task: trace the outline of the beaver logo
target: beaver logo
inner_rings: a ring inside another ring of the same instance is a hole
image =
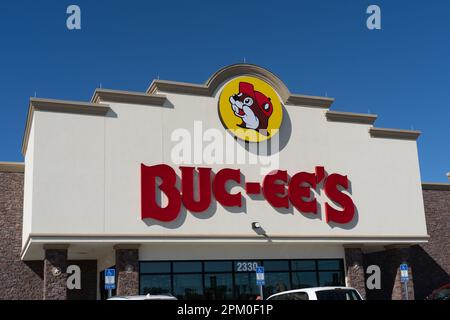
[[[279,131],[282,122],[283,110],[281,100],[275,90],[269,83],[258,77],[250,76],[239,76],[228,81],[221,90],[218,103],[218,108],[220,119],[225,128],[236,137],[247,142],[261,142],[270,139]]]
[[[242,123],[237,125],[240,127],[257,130],[262,134],[267,135],[271,134],[267,131],[269,119],[273,112],[273,106],[270,98],[258,91],[254,91],[254,87],[251,83],[243,82],[239,82],[239,93],[230,96],[229,100],[234,113],[238,117],[242,119]]]

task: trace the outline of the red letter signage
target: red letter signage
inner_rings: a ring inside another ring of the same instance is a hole
[[[232,206],[241,207],[242,203],[242,197],[240,192],[235,194],[229,194],[226,190],[226,185],[227,181],[234,181],[239,184],[240,182],[240,169],[221,169],[216,175],[214,179],[213,187],[214,195],[217,201],[224,206],[234,207]]]
[[[199,199],[197,202],[194,198],[194,167],[180,167],[182,174],[181,176],[182,180],[182,198],[183,204],[188,211],[195,212],[202,212],[209,208],[211,201],[211,168],[198,168],[199,194]]]
[[[337,210],[332,207],[327,203],[325,205],[325,214],[327,223],[331,221],[334,222],[344,224],[350,222],[353,218],[355,211],[354,205],[352,199],[346,194],[338,190],[338,186],[342,186],[346,191],[348,188],[348,180],[347,176],[343,176],[338,174],[332,174],[326,179],[325,186],[325,192],[328,198],[333,201],[339,204],[344,209],[341,211]]]
[[[316,188],[316,175],[312,173],[300,172],[292,177],[289,186],[289,198],[293,205],[300,211],[306,213],[317,213],[317,201],[314,197],[311,201],[307,201],[303,198],[310,198],[311,194],[311,188],[314,189]],[[305,183],[310,186],[301,185]]]
[[[141,213],[142,219],[151,218],[165,222],[175,220],[179,213],[181,206],[181,198],[179,192],[175,187],[176,181],[176,173],[171,167],[163,164],[152,166],[146,166],[141,163]],[[158,203],[156,197],[156,178],[159,177],[162,181],[161,185],[158,188],[168,197],[168,203],[165,208],[161,207],[161,203]]]
[[[262,192],[264,199],[275,208],[289,208],[291,203],[299,212],[317,214],[318,210],[318,202],[313,191],[319,192],[317,188],[323,188],[328,199],[343,209],[337,210],[325,201],[325,221],[343,224],[349,223],[355,216],[355,207],[351,196],[344,193],[342,189],[349,191],[349,179],[345,176],[334,173],[328,176],[323,166],[316,167],[314,173],[300,172],[289,178],[286,170],[277,170],[265,176],[262,183],[262,190],[259,182],[246,182],[245,187],[241,185],[241,173],[239,169],[223,169],[217,172],[211,182],[211,168],[197,168],[184,166],[180,167],[181,173],[181,192],[177,188],[177,176],[174,170],[169,166],[164,164],[152,166],[146,166],[141,164],[141,213],[142,219],[150,218],[165,222],[172,221],[177,218],[181,208],[181,203],[189,211],[195,213],[206,211],[210,207],[213,193],[216,201],[225,207],[242,207],[243,199],[242,192],[229,193],[226,186],[229,181],[233,182],[249,195],[256,195]],[[166,206],[162,207],[161,200],[159,196],[162,192],[166,195],[168,202]],[[161,183],[157,185],[157,178],[161,178]]]
[[[287,171],[278,170],[273,173],[270,173],[264,177],[263,184],[263,193],[265,198],[273,207],[278,208],[283,208],[281,207],[288,208],[289,206],[288,197],[289,196],[285,195],[286,191],[285,184],[279,184],[275,181],[280,180],[283,182],[287,183],[288,178],[287,175]]]

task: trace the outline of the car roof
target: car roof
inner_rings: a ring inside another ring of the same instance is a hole
[[[267,298],[268,299],[275,296],[287,294],[292,293],[296,293],[300,292],[307,293],[312,293],[320,291],[331,290],[337,290],[335,289],[342,290],[355,290],[356,292],[356,289],[352,287],[338,286],[328,286],[324,287],[317,287],[305,288],[289,290],[281,292],[276,293],[272,295]]]

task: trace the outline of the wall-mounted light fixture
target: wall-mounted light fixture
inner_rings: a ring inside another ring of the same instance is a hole
[[[57,277],[61,275],[62,273],[62,272],[61,268],[57,267],[53,267],[51,270],[51,272],[53,275],[53,276]]]
[[[125,267],[125,271],[128,273],[130,273],[134,271],[134,266],[130,264],[127,264]]]
[[[261,224],[258,222],[252,222],[252,228],[256,234],[260,235],[266,238],[269,238]]]
[[[260,229],[261,228],[261,224],[258,222],[252,222],[252,228],[255,229]]]

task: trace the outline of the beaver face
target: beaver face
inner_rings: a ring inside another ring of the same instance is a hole
[[[245,124],[245,128],[254,129],[256,130],[259,126],[259,120],[254,111],[259,108],[256,102],[253,98],[241,92],[230,97],[229,99],[233,110],[235,115],[241,118]]]

